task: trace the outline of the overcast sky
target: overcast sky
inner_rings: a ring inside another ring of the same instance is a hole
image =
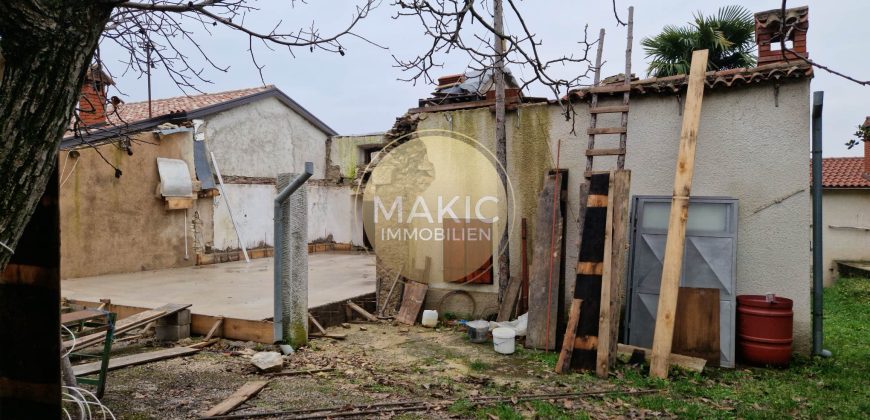
[[[424,52],[428,41],[423,35],[419,22],[410,18],[392,19],[396,11],[389,0],[385,1],[354,31],[390,49],[386,51],[350,37],[343,41],[347,51],[345,56],[320,52],[311,53],[306,49],[295,50],[295,58],[285,51],[273,51],[255,46],[259,62],[265,65],[264,76],[267,84],[274,84],[341,134],[359,134],[385,131],[409,108],[416,106],[417,99],[428,97],[433,87],[400,81],[405,76],[394,64],[393,55],[407,59]],[[625,29],[616,24],[610,0],[525,0],[518,3],[528,25],[543,43],[540,50],[544,57],[555,57],[570,51],[581,52],[576,42],[581,39],[584,26],[588,24],[591,39],[602,27],[606,29],[604,76],[619,73],[624,69]],[[870,36],[870,26],[866,21],[870,7],[868,0],[790,1],[789,8],[809,4],[808,52],[814,60],[862,80],[870,79],[870,57],[867,53],[866,41]],[[810,90],[825,90],[824,125],[824,156],[860,155],[862,149],[847,150],[844,144],[870,113],[870,87],[862,87],[817,69]],[[646,59],[639,43],[642,38],[655,35],[667,24],[686,24],[697,10],[712,15],[722,5],[742,4],[754,12],[781,7],[779,0],[744,1],[635,0],[635,46],[633,54],[633,73],[646,77]],[[212,84],[200,83],[197,87],[206,93],[257,86],[262,84],[249,55],[247,38],[238,33],[218,28],[209,35],[193,25],[197,39],[214,62],[231,68],[225,73],[206,67],[204,75]],[[245,25],[266,32],[281,18],[288,27],[309,26],[313,20],[325,35],[348,24],[358,0],[313,0],[291,8],[289,0],[275,1],[252,2],[261,9],[246,17]],[[128,103],[147,99],[146,80],[129,73],[123,76],[114,70],[113,74]],[[152,78],[153,98],[161,98],[184,94],[157,68]],[[445,58],[443,70],[435,70],[439,74],[460,73],[470,64],[467,56],[458,54]],[[122,52],[105,43],[101,52],[110,69],[121,69]],[[507,31],[519,31],[519,22],[508,18]],[[617,0],[621,15],[625,19],[625,9],[633,2]],[[540,86],[531,89],[531,95],[547,96],[548,91]],[[190,51],[194,62],[204,66],[205,62]],[[529,70],[514,69],[520,76]],[[565,68],[567,74],[580,68]]]

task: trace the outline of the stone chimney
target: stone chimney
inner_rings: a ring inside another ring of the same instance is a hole
[[[782,9],[775,9],[755,14],[755,28],[758,51],[758,65],[785,61],[781,50],[781,35],[784,34],[786,49],[806,58],[809,58],[806,44],[808,25],[808,6],[785,9],[785,18],[782,18]],[[800,58],[791,52],[787,52],[785,56],[789,60],[800,60]]]
[[[107,101],[107,87],[114,84],[113,80],[97,65],[92,65],[88,70],[85,77],[85,81],[81,89],[79,100],[79,117],[83,125],[94,125],[105,124],[107,121],[106,109]]]

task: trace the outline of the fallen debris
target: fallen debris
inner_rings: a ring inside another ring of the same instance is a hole
[[[262,390],[269,382],[267,379],[262,381],[252,381],[246,383],[240,388],[226,399],[205,413],[204,417],[211,417],[226,414],[252,397]]]
[[[334,367],[329,367],[327,368],[323,368],[302,370],[286,371],[278,372],[267,374],[268,378],[277,377],[293,376],[313,374],[317,373],[334,371]]]
[[[170,315],[187,308],[191,306],[190,304],[168,304],[158,308],[142,312],[122,319],[117,322],[115,326],[114,334],[118,335],[132,329],[140,327],[159,318]],[[63,342],[63,347],[67,349],[74,345],[77,350],[103,342],[106,336],[106,331],[99,332]]]
[[[280,353],[272,351],[267,352],[259,352],[254,354],[251,358],[251,363],[256,367],[263,372],[280,371],[283,367],[284,361],[283,357]]]
[[[378,318],[373,315],[358,305],[353,302],[349,300],[346,303],[348,307],[362,316],[366,319],[372,322],[378,322]]]
[[[671,366],[676,366],[691,371],[702,372],[707,363],[706,359],[670,353],[669,362]],[[649,362],[651,350],[634,346],[619,343],[618,346],[618,353],[620,354],[629,355],[634,361],[638,357],[634,352],[643,352],[645,360]]]

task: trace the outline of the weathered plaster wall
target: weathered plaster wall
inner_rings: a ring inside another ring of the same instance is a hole
[[[809,81],[782,83],[776,99],[773,84],[705,92],[699,133],[692,194],[696,196],[725,196],[739,198],[737,274],[737,294],[775,293],[795,300],[795,349],[808,352],[810,340],[810,207],[809,184]],[[535,104],[522,106],[516,111],[508,113],[508,171],[516,193],[515,202],[518,216],[513,220],[516,231],[511,240],[511,272],[519,275],[520,248],[519,219],[527,217],[529,225],[529,236],[533,238],[536,201],[546,172],[552,167],[561,140],[560,167],[569,169],[566,257],[566,273],[573,273],[578,251],[578,193],[585,161],[588,119],[584,104],[578,105],[576,118],[567,122],[558,105]],[[680,104],[675,96],[644,95],[632,97],[626,167],[632,170],[631,195],[671,195],[681,125]],[[457,131],[475,138],[494,151],[494,118],[488,108],[426,114],[417,129],[437,128]],[[598,136],[598,148],[617,147],[618,136]],[[618,114],[599,119],[599,127],[618,126]],[[615,158],[596,158],[597,168],[615,168]],[[568,275],[566,300],[573,294],[573,277]],[[483,292],[495,290],[474,286],[461,286]],[[787,196],[792,197],[764,209],[759,209]]]
[[[356,177],[356,172],[360,164],[364,162],[365,153],[365,149],[381,147],[386,143],[383,134],[372,134],[370,135],[340,136],[334,136],[331,140],[329,156],[330,156],[331,164],[339,167],[340,175],[345,178],[352,179]]]
[[[870,232],[861,229],[870,228],[870,189],[824,189],[823,194],[823,250],[825,273],[824,278],[826,287],[836,281],[837,271],[835,260],[870,260]],[[838,226],[844,228],[835,228],[831,226]],[[846,227],[859,228],[850,229]]]
[[[246,248],[253,248],[273,244],[273,203],[275,195],[275,186],[271,184],[225,184],[225,195],[228,199],[234,216],[241,232]],[[227,208],[225,197],[219,196],[213,198],[214,216],[214,247],[219,250],[234,249],[240,248],[239,241]]]
[[[206,118],[206,139],[209,149],[216,157],[221,173],[225,176],[275,177],[279,173],[297,173],[303,171],[305,161],[312,161],[315,167],[314,179],[324,178],[326,159],[326,147],[327,135],[277,100],[272,97],[226,111]]]
[[[179,133],[158,139],[149,132],[135,136],[155,145],[134,141],[132,157],[113,144],[98,146],[99,152],[124,172],[120,178],[114,177],[114,172],[91,147],[79,149],[80,157],[66,159],[67,151],[61,151],[58,163],[64,170],[60,195],[61,245],[61,278],[69,278],[193,265],[193,233],[185,226],[184,214],[188,213],[190,221],[195,210],[199,211],[201,219],[210,224],[212,216],[209,200],[198,200],[194,209],[166,211],[164,201],[156,195],[159,179],[156,162],[157,157],[182,159],[188,162],[192,176],[193,153],[190,133]],[[189,259],[185,260],[184,236],[187,234]]]
[[[354,201],[349,187],[321,185],[310,182],[306,184],[308,200],[308,242],[328,239],[332,235],[332,240],[338,243],[352,243],[356,245],[362,245],[361,221],[358,227],[353,221],[354,213],[353,209]],[[277,191],[274,184],[226,184],[226,194],[229,198],[233,213],[239,225],[246,246],[250,248],[264,245],[273,246],[273,233],[274,199]],[[238,249],[240,244],[222,196],[214,198],[214,245],[216,249]],[[358,214],[360,222],[362,216]]]
[[[311,184],[307,186],[308,202],[308,229],[309,241],[326,240],[331,236],[333,241],[337,243],[348,243],[363,246],[363,234],[361,209],[354,210],[356,203],[350,187],[326,185]]]

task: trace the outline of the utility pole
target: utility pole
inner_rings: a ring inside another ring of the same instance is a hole
[[[495,88],[496,148],[496,157],[501,167],[499,173],[502,186],[507,186],[507,156],[506,133],[505,100],[505,77],[504,73],[505,41],[502,37],[504,35],[503,6],[502,0],[494,0],[494,27],[495,31],[494,42],[494,48],[496,59],[493,74]],[[508,236],[510,221],[506,211],[505,216],[505,229],[500,240],[498,249],[500,253],[498,260],[499,273],[499,303],[503,299],[506,288],[510,280],[510,265],[509,240]],[[505,199],[509,199],[506,194]]]

